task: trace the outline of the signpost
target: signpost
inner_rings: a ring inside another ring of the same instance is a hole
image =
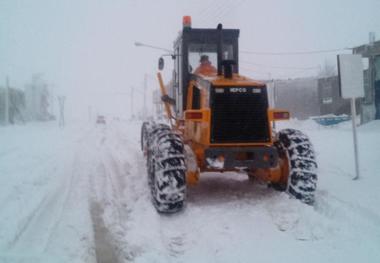
[[[351,100],[351,115],[353,131],[354,152],[355,156],[355,175],[353,180],[357,180],[360,176],[359,162],[358,153],[358,148],[356,126],[356,98],[364,97],[364,85],[363,68],[363,64],[361,55],[351,54],[343,54],[338,56],[338,65],[340,88],[340,93],[342,98]]]

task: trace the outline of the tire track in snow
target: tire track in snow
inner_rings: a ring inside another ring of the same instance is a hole
[[[130,247],[129,251],[134,254],[134,259],[137,261],[146,257],[152,259],[144,262],[152,262],[157,261],[157,251],[161,251],[163,247],[158,229],[159,223],[157,219],[158,216],[151,203],[150,193],[146,176],[145,165],[145,161],[142,157],[141,152],[135,149],[139,142],[134,143],[136,144],[130,144],[130,160],[133,160],[133,166],[131,166],[130,173],[127,177],[125,196],[126,202],[128,203],[129,219],[126,223],[129,230],[128,235],[125,237]]]
[[[271,216],[272,221],[279,231],[287,233],[289,235],[293,238],[299,241],[311,241],[322,240],[328,235],[330,222],[316,211],[315,211],[314,207],[307,205],[283,192],[276,195],[268,202],[265,205],[267,212]]]
[[[316,201],[315,210],[322,215],[328,218],[332,219],[336,217],[340,217],[346,221],[348,220],[352,223],[356,220],[364,221],[362,225],[366,225],[370,227],[370,225],[375,227],[380,225],[380,215],[363,206],[359,204],[350,203],[339,198],[333,194],[325,192],[320,191],[318,197]]]
[[[27,170],[27,174],[33,175],[37,174],[40,175],[38,178],[31,176],[31,180],[20,175],[20,179],[26,179],[24,184],[10,185],[3,188],[9,190],[9,192],[1,193],[0,203],[0,207],[5,208],[13,201],[19,199],[19,194],[27,192],[30,192],[29,188],[36,186],[44,186],[49,183],[53,179],[60,179],[53,176],[58,172],[61,167],[58,164],[62,161],[58,153],[54,151],[49,153],[44,153],[43,156],[32,156],[30,152],[23,152],[24,146],[16,148],[17,147],[12,148],[19,156],[20,163],[17,167],[17,170],[23,172],[16,172],[24,175]],[[79,134],[69,141],[70,145],[73,143],[76,145],[83,142],[87,138],[93,134],[94,130],[92,129],[86,129],[85,132]],[[64,145],[59,147],[67,147],[68,143],[65,143]],[[52,167],[52,163],[56,164]],[[30,212],[32,215],[33,211]],[[35,205],[36,207],[39,203]],[[19,152],[15,151],[18,150]]]
[[[97,153],[94,163],[94,171],[90,179],[90,185],[93,190],[93,194],[90,198],[91,216],[93,224],[97,262],[120,262],[133,260],[134,256],[134,252],[130,250],[129,245],[126,241],[125,237],[129,233],[125,223],[129,220],[128,209],[124,199],[124,192],[126,185],[125,178],[128,174],[128,164],[125,159],[121,158],[118,149],[120,142],[115,129],[104,126],[96,143]]]
[[[78,150],[83,139],[92,133],[87,130],[81,130],[80,134],[61,141],[54,140],[50,142],[49,151],[37,156],[38,158],[28,155],[26,161],[22,160],[21,165],[30,164],[32,168],[24,171],[23,167],[17,168],[25,175],[20,176],[17,187],[18,191],[13,191],[4,202],[8,199],[10,201],[5,208],[11,212],[2,211],[6,215],[11,214],[15,214],[14,210],[16,210],[20,205],[19,218],[15,217],[8,223],[1,226],[8,229],[5,233],[8,240],[5,239],[3,247],[6,251],[5,256],[10,256],[17,255],[27,258],[32,256],[41,257],[48,256],[52,249],[55,252],[65,251],[64,255],[71,253],[76,254],[80,254],[84,252],[76,253],[81,249],[77,246],[70,247],[69,242],[64,243],[68,236],[67,229],[72,228],[76,234],[81,234],[80,238],[75,234],[70,236],[78,239],[78,240],[86,242],[87,236],[83,234],[85,228],[79,228],[83,230],[79,232],[75,228],[76,220],[71,216],[72,212],[67,210],[73,207],[73,199],[69,200],[72,195],[73,190],[79,192],[77,185],[80,181],[81,173],[77,172],[82,169],[81,165],[83,161]],[[73,219],[70,225],[62,220],[69,218]],[[41,161],[36,165],[31,165],[37,160]],[[59,231],[61,227],[65,232]],[[84,258],[89,259],[85,255]]]
[[[94,235],[95,254],[97,263],[105,263],[109,262],[116,263],[120,262],[117,256],[117,251],[113,245],[112,236],[105,224],[102,216],[104,211],[100,203],[93,201],[90,204],[90,212],[91,216]]]
[[[92,161],[94,169],[89,176],[89,180],[91,192],[89,199],[89,205],[93,231],[94,239],[94,246],[96,261],[100,263],[105,262],[120,262],[119,259],[117,250],[115,247],[115,241],[111,231],[107,226],[104,217],[106,206],[114,205],[112,199],[109,195],[113,191],[112,186],[110,190],[109,180],[103,158],[104,144],[106,140],[105,133],[105,127],[100,127],[102,128],[93,142],[96,148],[96,153]]]
[[[148,185],[145,160],[138,146],[138,141],[133,146],[133,154],[134,164],[131,169],[131,173],[128,177],[127,188],[127,199],[129,204],[130,214],[130,220],[128,224],[132,230],[132,235],[126,237],[134,247],[136,257],[148,258],[150,259],[155,258],[159,255],[160,260],[164,262],[182,262],[186,250],[187,238],[186,233],[180,231],[182,220],[178,220],[179,213],[172,215],[158,214],[155,209],[151,201],[151,193]]]
[[[128,177],[129,201],[133,203],[131,214],[133,228],[144,228],[143,233],[133,233],[140,240],[134,244],[144,248],[143,252],[143,258],[147,259],[159,257],[161,261],[170,262],[179,262],[186,261],[186,255],[188,250],[193,252],[197,245],[197,232],[193,232],[187,225],[195,224],[195,228],[202,229],[201,225],[205,221],[196,219],[192,224],[190,214],[192,209],[196,209],[194,216],[202,214],[206,215],[203,219],[208,223],[207,212],[199,212],[204,209],[198,206],[214,207],[217,198],[220,205],[225,202],[233,202],[237,199],[226,191],[226,184],[220,181],[216,181],[212,180],[212,184],[202,184],[191,189],[192,195],[187,201],[191,203],[191,207],[187,206],[186,211],[172,215],[163,215],[156,212],[151,201],[151,196],[147,181],[147,176],[145,160],[141,152],[137,141],[133,149],[135,153],[131,177]],[[233,184],[230,190],[231,194],[239,194],[241,198],[246,199],[245,197],[257,196],[258,194],[253,192],[252,186],[239,181],[237,182],[232,179]],[[143,226],[149,224],[148,235]],[[142,220],[142,218],[149,218],[149,220]],[[215,183],[219,186],[215,189]],[[240,193],[243,187],[244,193]],[[143,222],[137,222],[138,219]],[[147,238],[143,237],[149,235]]]
[[[19,170],[24,171],[28,171],[28,174],[34,175],[35,174],[42,174],[38,178],[34,178],[33,177],[34,181],[29,181],[25,180],[25,184],[12,186],[12,182],[11,184],[3,188],[9,190],[1,193],[0,203],[0,207],[5,207],[13,201],[18,199],[18,192],[22,193],[27,192],[28,188],[32,187],[36,185],[42,185],[51,179],[48,175],[56,172],[57,166],[51,167],[50,163],[58,163],[58,158],[51,156],[45,159],[43,164],[41,161],[35,162],[31,165],[30,163],[27,167],[23,167],[22,163],[18,168]],[[44,164],[48,163],[49,165]]]
[[[42,253],[46,248],[54,228],[59,222],[68,198],[72,189],[75,174],[72,170],[69,177],[61,176],[64,180],[63,184],[59,183],[49,193],[45,195],[33,210],[23,221],[20,225],[17,232],[12,240],[8,244],[8,249],[17,251],[28,250],[33,250]],[[74,161],[74,170],[77,165],[77,161]],[[52,217],[51,215],[57,215]]]
[[[283,232],[289,232],[296,240],[307,241],[320,240],[330,236],[338,234],[344,229],[349,229],[354,225],[360,225],[363,232],[374,233],[373,231],[377,231],[377,235],[380,236],[378,229],[380,222],[380,216],[372,211],[358,204],[353,204],[340,199],[333,194],[322,191],[317,191],[315,206],[309,206],[299,202],[299,201],[285,196],[285,192],[282,196],[277,197],[267,206],[267,210],[278,229]],[[342,231],[349,234],[351,231]],[[336,221],[340,222],[338,225]]]
[[[163,243],[167,252],[168,256],[171,260],[170,261],[174,260],[174,262],[178,262],[179,258],[184,255],[186,251],[186,245],[185,247],[186,239],[186,233],[178,233],[178,229],[182,228],[177,224],[174,225],[165,221],[173,219],[175,218],[169,218],[174,215],[160,215],[160,223],[159,230],[161,242]]]

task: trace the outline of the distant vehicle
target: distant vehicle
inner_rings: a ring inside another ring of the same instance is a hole
[[[106,124],[105,117],[102,115],[98,115],[97,118],[96,123],[99,124]]]

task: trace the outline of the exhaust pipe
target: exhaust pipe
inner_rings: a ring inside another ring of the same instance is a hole
[[[217,62],[218,60],[217,67],[217,73],[220,77],[223,73],[222,67],[223,53],[223,34],[222,27],[223,27],[221,23],[219,23],[217,27],[218,33],[217,53]]]
[[[233,75],[233,66],[237,64],[236,63],[234,60],[223,60],[221,64],[222,64],[223,69],[224,73],[224,78],[232,79]]]

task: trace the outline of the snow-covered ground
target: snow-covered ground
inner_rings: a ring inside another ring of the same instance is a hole
[[[361,173],[361,180],[353,181],[354,165],[352,138],[350,123],[346,123],[330,128],[320,127],[311,121],[295,121],[279,123],[279,127],[294,127],[308,134],[315,146],[319,168],[318,192],[315,206],[311,207],[258,183],[251,183],[245,174],[229,173],[220,174],[212,173],[202,175],[199,185],[189,188],[185,211],[172,215],[158,215],[151,203],[144,160],[139,148],[140,123],[135,122],[109,121],[106,126],[81,123],[71,123],[61,131],[55,123],[37,123],[11,127],[0,127],[0,262],[293,262],[380,262],[380,120],[358,127]]]

